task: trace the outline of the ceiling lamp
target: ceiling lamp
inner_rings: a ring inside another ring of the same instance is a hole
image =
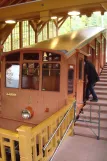
[[[52,16],[51,19],[57,19],[57,16]]]
[[[72,11],[68,12],[68,15],[73,16],[81,15],[80,14],[80,12],[78,11]]]
[[[10,24],[15,24],[17,22],[14,20],[6,20],[5,23]]]
[[[101,14],[101,11],[95,11],[92,13],[97,14]]]

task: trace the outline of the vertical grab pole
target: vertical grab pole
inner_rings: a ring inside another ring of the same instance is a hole
[[[90,107],[90,124],[92,120],[91,121],[91,116],[92,112],[91,114],[92,106],[91,104]]]
[[[75,117],[76,109],[76,100],[74,103],[74,123],[76,120],[76,115]]]
[[[99,104],[99,108],[98,115],[99,115],[98,120],[98,133],[97,140],[101,139],[100,138],[100,106]]]

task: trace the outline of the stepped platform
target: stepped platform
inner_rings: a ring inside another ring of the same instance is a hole
[[[107,141],[103,140],[99,140],[99,141],[95,139],[91,138],[89,138],[81,136],[74,135],[74,137],[69,137],[65,140],[64,141],[57,152],[53,160],[54,161],[73,161],[71,160],[76,161],[107,161]],[[88,128],[87,130],[89,130]]]

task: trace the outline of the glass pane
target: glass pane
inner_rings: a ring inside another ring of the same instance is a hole
[[[19,34],[19,23],[18,21],[15,27],[12,31],[12,48],[13,50],[18,49],[19,49],[19,39],[20,41]]]
[[[73,92],[73,83],[74,75],[74,71],[73,66],[70,65],[70,69],[68,71],[68,94],[72,94]],[[72,68],[71,69],[71,67],[72,67]]]
[[[22,88],[25,89],[34,89],[38,90],[39,88],[39,78],[40,68],[39,63],[24,63],[22,66]]]
[[[30,45],[35,43],[35,32],[31,26],[30,27]]]
[[[82,79],[82,61],[83,63],[82,59],[80,60],[79,61],[79,79]]]
[[[23,59],[26,60],[39,60],[39,53],[24,53],[23,55]]]
[[[20,53],[12,53],[14,54],[10,54],[6,56],[6,61],[19,61],[20,59]]]
[[[44,65],[43,63],[42,70],[42,90],[47,91],[59,91],[60,89],[60,64],[51,64],[53,63],[49,64],[45,63]]]
[[[61,61],[61,55],[49,52],[44,52],[43,55],[43,59],[44,63],[46,61]]]
[[[28,21],[23,21],[23,47],[26,46],[30,45],[29,44],[29,28]]]
[[[5,52],[13,50],[11,48],[11,33],[6,40],[4,44],[4,48],[3,51]]]
[[[14,88],[18,88],[19,86],[19,75],[20,69],[19,64],[6,64],[6,87]]]

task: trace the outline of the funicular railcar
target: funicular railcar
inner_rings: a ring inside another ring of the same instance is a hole
[[[106,61],[106,41],[105,30],[100,28],[87,28],[83,30],[77,31],[48,40],[38,43],[33,46],[28,47],[4,53],[2,53],[1,58],[1,95],[0,118],[0,159],[4,159],[6,161],[10,161],[12,157],[12,161],[27,160],[32,160],[32,156],[38,161],[39,161],[41,157],[47,159],[50,154],[51,150],[55,145],[51,144],[50,148],[45,154],[42,150],[45,142],[47,142],[47,138],[52,134],[52,129],[54,130],[57,126],[62,117],[65,113],[61,113],[61,115],[57,116],[55,121],[50,119],[51,123],[50,125],[45,122],[45,124],[40,124],[42,122],[63,108],[67,106],[66,111],[72,103],[75,98],[76,102],[76,114],[78,115],[81,109],[84,105],[86,79],[84,75],[84,58],[87,57],[95,66],[99,75]],[[64,131],[61,126],[60,133],[56,135],[56,143],[58,143]],[[63,128],[68,126],[68,124],[73,117],[72,111],[71,113],[65,122]],[[34,127],[32,131],[31,131],[30,127]],[[20,125],[28,125],[24,127]],[[35,126],[39,124],[42,126]],[[72,132],[71,128],[70,135]],[[10,132],[10,130],[15,132]],[[33,140],[33,143],[30,141]]]
[[[48,40],[38,43],[33,46],[8,52],[2,54],[1,59],[1,98],[0,121],[0,127],[7,129],[15,130],[19,126],[23,124],[26,125],[34,126],[38,124],[66,105],[68,97],[75,97],[77,104],[77,112],[78,114],[80,109],[84,104],[84,95],[85,91],[84,89],[85,85],[84,80],[84,57],[88,56],[89,60],[93,62],[99,74],[105,63],[106,45],[106,40],[104,35],[106,31],[100,28],[88,28],[83,30],[77,31]]]

